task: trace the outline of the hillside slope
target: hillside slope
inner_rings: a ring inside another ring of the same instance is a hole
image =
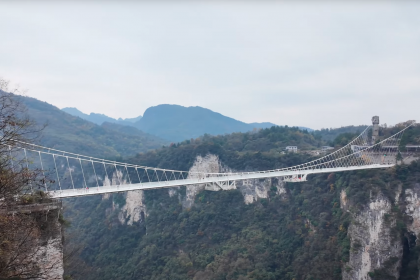
[[[122,125],[129,126],[133,126],[134,123],[141,119],[141,116],[134,118],[120,119],[122,118],[116,119],[107,116],[103,114],[94,113],[90,113],[89,115],[82,112],[76,108],[71,107],[67,107],[60,110],[62,110],[63,111],[74,116],[76,116],[99,125],[101,125],[106,122],[112,123],[116,123]]]
[[[43,136],[41,140],[41,144],[48,147],[65,150],[69,152],[75,152],[105,158],[124,156],[132,156],[137,153],[160,147],[168,142],[156,137],[140,131],[136,129],[135,133],[127,131],[129,130],[116,124],[112,126],[106,124],[101,126],[66,113],[54,106],[45,102],[40,101],[34,98],[26,97],[19,97],[28,110],[27,112],[30,117],[39,124],[48,124],[43,132]]]

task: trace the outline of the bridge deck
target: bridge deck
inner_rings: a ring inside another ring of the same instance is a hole
[[[393,167],[395,164],[372,164],[374,165],[360,166],[338,167],[334,168],[312,169],[307,170],[289,171],[254,172],[244,173],[237,173],[221,177],[192,178],[188,179],[165,181],[141,183],[121,185],[104,186],[86,189],[84,188],[79,188],[48,192],[52,198],[61,198],[82,196],[100,194],[119,192],[123,192],[135,190],[141,190],[176,187],[181,186],[201,184],[221,182],[254,179],[260,179],[278,177],[284,177],[300,175],[304,175],[326,173],[330,173],[346,171],[372,169]]]

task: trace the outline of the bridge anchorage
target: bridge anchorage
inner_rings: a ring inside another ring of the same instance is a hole
[[[59,150],[32,144],[18,142],[13,146],[8,148],[10,152],[10,161],[24,163],[19,166],[15,164],[12,168],[23,168],[44,170],[53,181],[44,184],[44,191],[54,198],[62,198],[138,190],[142,190],[200,184],[206,184],[206,189],[213,190],[231,189],[235,182],[241,180],[281,177],[286,182],[299,182],[306,181],[308,175],[312,174],[393,167],[396,164],[400,141],[404,131],[416,123],[411,121],[402,126],[400,131],[382,140],[379,139],[377,126],[380,121],[374,117],[373,126],[369,126],[357,137],[345,146],[322,157],[306,163],[285,168],[263,171],[227,173],[214,173],[194,172],[164,169],[143,166],[107,160]],[[29,189],[28,192],[34,191]]]

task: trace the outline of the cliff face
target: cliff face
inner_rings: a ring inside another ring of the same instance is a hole
[[[363,205],[362,209],[356,208],[351,198],[347,196],[343,189],[340,196],[341,208],[352,215],[352,222],[348,229],[348,235],[351,241],[350,260],[343,266],[343,280],[395,279],[416,279],[412,277],[420,277],[418,271],[418,256],[414,252],[418,249],[414,248],[419,245],[418,239],[420,232],[420,183],[413,181],[407,181],[403,184],[400,182],[396,190],[394,202],[380,190],[376,195],[371,195],[368,203]],[[411,272],[410,278],[405,278],[408,270],[403,266],[404,259],[408,264],[407,259],[413,256],[411,268],[416,267],[414,273]],[[411,238],[414,242],[409,242]]]
[[[137,190],[135,191],[130,191],[125,194],[125,205],[122,207],[118,217],[121,223],[124,224],[131,225],[136,222],[143,222],[147,214],[146,210],[146,206],[144,203],[144,192],[141,190]]]
[[[420,183],[416,182],[411,184],[410,188],[406,189],[403,198],[405,206],[405,213],[408,217],[407,222],[407,228],[409,232],[413,234],[416,238],[416,243],[419,247],[420,243],[418,239],[420,236]],[[420,272],[418,278],[420,280]]]
[[[249,204],[254,202],[259,198],[268,198],[268,193],[273,186],[276,187],[278,194],[285,194],[284,181],[280,178],[273,179],[271,178],[262,180],[258,179],[244,180],[244,181],[209,184],[200,184],[188,186],[186,188],[186,198],[182,203],[185,208],[189,208],[193,205],[196,195],[203,190],[217,191],[221,190],[238,189],[240,190],[244,197],[244,203]],[[220,163],[218,156],[209,154],[205,157],[197,156],[195,161],[189,172],[194,173],[219,173],[237,172]],[[171,196],[173,195],[174,189],[169,190]],[[195,176],[199,176],[192,174],[188,177]]]
[[[405,195],[404,199],[405,205],[405,214],[406,214],[410,217],[409,221],[407,225],[409,231],[413,233],[415,236],[419,236],[420,232],[420,183],[415,183],[411,185],[411,187],[405,190]]]
[[[3,228],[0,236],[0,240],[2,245],[0,257],[0,279],[47,279],[58,280],[63,279],[64,268],[63,265],[63,257],[62,228],[59,220],[59,216],[61,205],[43,204],[31,205],[26,205],[20,206],[18,210],[12,210],[5,212],[0,212],[0,219],[4,222],[11,221],[11,224],[2,223],[1,226],[8,226],[7,230]]]
[[[47,279],[58,280],[63,279],[64,270],[63,261],[63,254],[62,231],[61,225],[57,219],[59,210],[53,210],[52,216],[48,223],[49,230],[40,236],[39,247],[35,249],[34,256],[35,261],[39,267],[41,277],[38,279]]]
[[[403,251],[403,245],[401,241],[401,236],[396,232],[392,232],[392,228],[396,227],[396,219],[391,212],[392,203],[381,192],[374,197],[371,197],[369,204],[365,206],[363,210],[358,211],[354,210],[349,210],[353,217],[353,221],[348,230],[348,234],[350,238],[351,242],[350,261],[346,263],[343,272],[343,280],[370,280],[369,272],[373,272],[374,270],[385,269],[387,274],[398,279]],[[343,208],[349,208],[348,201],[344,191],[341,192],[341,204]]]

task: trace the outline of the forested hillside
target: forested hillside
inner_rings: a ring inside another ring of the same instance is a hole
[[[267,196],[247,204],[240,189],[216,192],[202,190],[196,195],[193,207],[185,208],[182,202],[189,193],[185,188],[175,189],[175,195],[165,189],[144,191],[144,203],[140,201],[144,214],[137,222],[127,226],[121,211],[133,203],[125,194],[113,194],[109,200],[99,196],[66,200],[66,216],[72,223],[69,233],[71,237],[67,250],[79,248],[80,255],[68,263],[66,274],[74,279],[277,279],[293,280],[341,279],[343,273],[354,269],[348,263],[351,255],[359,249],[347,232],[354,221],[353,212],[364,211],[372,197],[380,194],[397,205],[395,194],[402,185],[402,194],[417,181],[420,174],[420,162],[414,162],[410,165],[386,170],[351,172],[310,176],[308,181],[303,183],[282,183],[276,179],[260,182],[269,186]],[[293,128],[274,127],[254,133],[239,133],[216,137],[206,136],[137,155],[130,162],[151,166],[187,170],[192,166],[198,155],[217,154],[222,164],[234,170],[264,170],[297,164],[310,159],[307,153],[280,154],[281,148],[287,145],[296,145],[309,149],[318,147],[324,143],[312,134]],[[416,247],[407,248],[398,271],[404,271],[400,280],[418,279]],[[408,238],[407,218],[402,207],[393,209],[387,218],[396,220],[391,227],[397,239]],[[394,279],[385,263],[383,270],[371,270],[372,279]],[[420,129],[416,128],[407,133],[409,139],[418,139]],[[352,212],[344,209],[342,203],[343,191],[346,197],[347,208],[352,204]]]
[[[41,144],[48,147],[64,150],[70,152],[75,152],[92,156],[96,156],[104,158],[113,158],[123,156],[129,156],[152,149],[159,148],[168,142],[133,128],[135,132],[131,131],[132,129],[115,124],[111,125],[107,124],[100,126],[64,112],[54,106],[30,97],[18,97],[27,108],[27,113],[39,126],[47,124],[42,134]]]
[[[340,134],[350,134],[354,135],[355,134],[359,134],[366,129],[367,126],[363,125],[359,125],[361,126],[349,126],[338,128],[331,129],[327,128],[319,129],[321,130],[316,130],[312,132],[316,138],[321,138],[327,141],[331,142],[335,140]]]

